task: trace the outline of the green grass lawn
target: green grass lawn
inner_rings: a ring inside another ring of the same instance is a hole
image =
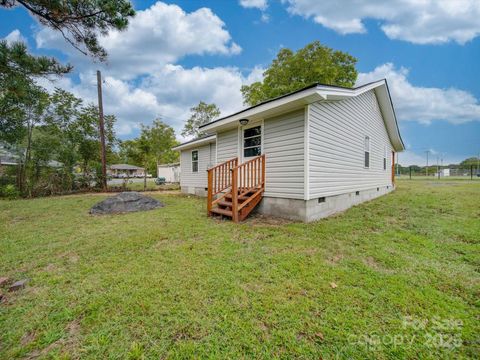
[[[0,275],[15,279],[30,278],[25,290],[7,294],[0,306],[0,359],[36,357],[43,358],[216,358],[355,358],[359,359],[478,358],[480,351],[479,270],[480,266],[480,184],[461,181],[440,183],[402,180],[395,192],[351,209],[340,215],[309,224],[291,223],[257,217],[239,225],[206,217],[205,199],[157,193],[152,196],[164,202],[166,207],[148,212],[111,216],[89,216],[88,210],[103,195],[83,195],[0,202]]]

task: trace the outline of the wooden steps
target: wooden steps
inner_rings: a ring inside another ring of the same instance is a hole
[[[237,158],[228,161],[218,165],[208,170],[208,185],[207,210],[209,216],[217,215],[230,218],[235,222],[242,221],[248,216],[261,201],[265,187],[265,155],[261,155],[239,165]]]
[[[238,206],[241,207],[238,211],[238,220],[243,221],[253,210],[258,204],[261,200],[263,196],[263,191],[259,192],[260,189],[256,188],[241,191],[243,195],[237,197]],[[213,207],[210,211],[210,215],[218,215],[226,217],[233,219],[233,196],[231,192],[228,192],[221,200],[216,203],[217,207]],[[248,203],[244,206],[241,206],[245,203]]]
[[[217,208],[213,208],[211,211],[212,214],[216,214],[226,216],[231,218],[232,216],[232,211],[230,210],[223,209],[219,207],[215,207]]]

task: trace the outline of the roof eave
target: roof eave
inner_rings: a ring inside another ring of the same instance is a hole
[[[273,116],[300,108],[308,104],[319,101],[326,100],[336,101],[357,96],[371,90],[375,91],[391,142],[395,151],[403,151],[405,147],[401,138],[395,113],[386,78],[378,81],[372,82],[352,89],[325,85],[318,85],[310,87],[246,109],[226,117],[200,127],[203,131],[216,132],[238,126],[238,120],[246,118],[253,121]],[[173,150],[180,150],[184,148],[178,147]]]
[[[192,148],[210,143],[215,142],[216,140],[216,135],[212,135],[207,137],[192,141],[191,141],[184,143],[172,148],[172,150],[176,151],[180,151]]]
[[[212,131],[225,130],[237,126],[240,119],[246,118],[253,121],[267,117],[271,117],[288,111],[292,111],[296,109],[301,108],[310,103],[325,99],[324,95],[317,91],[315,87],[296,93],[270,101],[255,107],[249,108],[217,121],[202,126],[202,131]]]

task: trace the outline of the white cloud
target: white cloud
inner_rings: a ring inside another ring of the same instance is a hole
[[[260,79],[262,70],[256,68],[244,76],[239,69],[226,67],[210,68],[195,67],[190,69],[174,64],[180,59],[189,55],[216,55],[227,56],[237,54],[242,50],[232,39],[223,21],[208,8],[203,8],[187,13],[178,6],[157,2],[146,10],[138,11],[136,17],[131,20],[128,29],[123,32],[112,31],[106,37],[100,36],[100,42],[109,54],[107,65],[94,63],[74,49],[56,32],[43,28],[36,34],[37,47],[58,49],[67,54],[69,61],[74,64],[79,79],[74,81],[68,78],[61,79],[56,83],[43,83],[49,89],[57,86],[72,92],[86,102],[97,102],[95,69],[100,68],[105,78],[103,86],[103,94],[105,113],[116,115],[118,122],[116,126],[117,133],[123,137],[127,137],[140,127],[140,123],[149,124],[155,118],[160,117],[174,128],[179,135],[185,120],[189,115],[189,109],[200,101],[216,103],[224,115],[242,108],[241,85]]]
[[[408,166],[413,165],[426,166],[426,154],[427,148],[422,152],[418,151],[414,151],[407,148],[406,150],[398,154],[397,152],[398,162],[401,166]],[[440,165],[457,164],[464,160],[466,156],[458,155],[454,155],[443,153],[438,152],[433,149],[429,149],[429,166],[436,165],[437,163]]]
[[[232,55],[240,53],[242,48],[232,41],[230,34],[225,28],[224,22],[208,8],[201,8],[191,13],[187,13],[177,5],[169,5],[162,2],[157,2],[146,10],[138,11],[136,16],[131,20],[128,29],[122,32],[112,31],[106,36],[100,36],[100,43],[109,53],[107,70],[111,73],[125,79],[130,79],[143,74],[147,74],[161,69],[165,64],[174,62],[188,55],[205,55],[209,54]],[[81,69],[91,66],[90,60],[68,45],[58,32],[55,32],[48,28],[42,28],[36,35],[37,48],[54,48],[59,49],[69,55],[77,67]]]
[[[12,31],[4,38],[6,40],[8,44],[10,44],[14,42],[22,42],[27,43],[27,41],[25,37],[21,34],[20,30],[16,29]]]
[[[404,68],[397,69],[393,64],[387,63],[376,68],[372,71],[368,73],[360,73],[356,84],[359,85],[380,79],[385,78],[387,79],[392,98],[399,120],[407,120],[416,121],[426,124],[436,120],[443,120],[455,124],[459,124],[471,121],[480,121],[480,102],[470,93],[466,91],[453,88],[446,89],[430,87],[421,87],[415,86],[407,80],[408,70]]]
[[[268,4],[267,0],[240,0],[239,2],[242,7],[249,8],[257,8],[261,10],[265,10],[268,6]]]
[[[119,136],[127,137],[142,124],[149,124],[154,119],[159,117],[174,128],[178,136],[189,114],[189,109],[200,101],[217,104],[224,116],[239,110],[243,107],[243,100],[240,89],[243,84],[249,84],[262,78],[263,69],[255,68],[245,77],[238,68],[207,68],[195,67],[190,69],[177,65],[168,64],[158,71],[140,80],[129,81],[106,75],[103,85],[103,95],[105,114],[115,114],[118,120],[116,130]],[[87,103],[97,103],[96,82],[96,77],[93,71],[78,74],[80,80],[77,84],[65,77],[54,83],[43,79],[41,85],[52,91],[54,87],[59,87],[71,92],[82,99]]]
[[[367,19],[375,19],[381,22],[381,28],[389,38],[408,41],[419,44],[435,44],[455,41],[460,44],[464,44],[480,34],[480,1],[476,0],[392,0],[388,1],[350,0],[339,1],[335,0],[281,0],[288,5],[288,11],[293,14],[311,18],[316,22],[341,34],[364,33],[366,29],[363,21]]]

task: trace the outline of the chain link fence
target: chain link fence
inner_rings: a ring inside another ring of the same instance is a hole
[[[406,167],[398,165],[395,168],[395,172],[397,177],[405,179],[425,178],[451,180],[455,179],[474,180],[480,181],[480,168],[474,165],[465,166],[457,165],[450,167],[443,167],[431,166],[427,167],[411,166]]]

